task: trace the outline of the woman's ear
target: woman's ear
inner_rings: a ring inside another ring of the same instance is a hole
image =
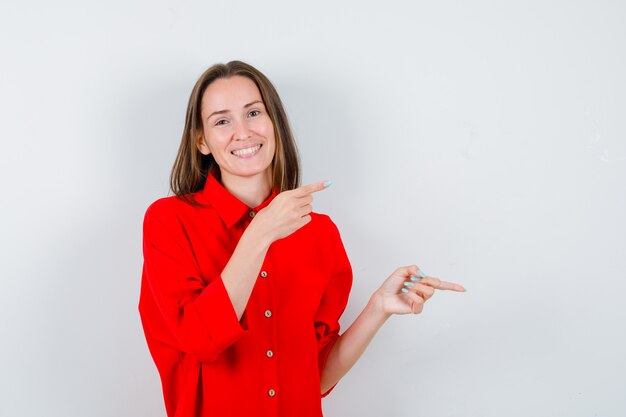
[[[202,134],[199,134],[196,140],[196,145],[199,151],[204,155],[209,155],[210,153],[210,149],[207,143]]]

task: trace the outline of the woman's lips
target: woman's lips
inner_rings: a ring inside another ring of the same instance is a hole
[[[234,151],[231,151],[231,154],[244,159],[250,158],[257,154],[260,149],[262,146],[262,144],[258,144],[256,145]]]

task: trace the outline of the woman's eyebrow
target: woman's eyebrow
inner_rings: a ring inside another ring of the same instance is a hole
[[[228,113],[230,111],[228,110],[220,110],[212,113],[207,117],[207,120],[211,118],[213,115],[220,114]],[[249,103],[245,105],[244,104],[244,108],[250,107],[252,105],[256,103],[261,103],[263,102],[259,100],[255,100],[255,101]]]

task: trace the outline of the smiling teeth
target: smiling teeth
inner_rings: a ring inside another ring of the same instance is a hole
[[[232,151],[233,154],[237,156],[243,156],[257,152],[260,149],[261,145],[257,145],[257,146],[236,151]]]

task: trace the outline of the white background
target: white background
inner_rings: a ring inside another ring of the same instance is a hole
[[[175,1],[3,2],[0,8],[0,173],[2,179],[0,301],[0,416],[165,416],[159,378],[144,341],[137,309],[142,260],[141,227],[145,207],[168,192],[168,176],[179,144],[188,97],[198,76],[213,63],[241,59],[261,69],[277,87],[292,123],[303,162],[303,184],[330,178],[335,184],[315,196],[314,211],[330,214],[339,228],[354,271],[354,288],[341,322],[343,331],[355,320],[371,294],[396,267],[416,263],[428,274],[466,285],[467,293],[438,292],[421,315],[394,316],[385,324],[357,364],[323,402],[326,417],[376,416],[485,417],[520,416],[617,417],[626,415],[625,305],[626,233],[626,3],[619,1],[469,1],[411,2]]]

